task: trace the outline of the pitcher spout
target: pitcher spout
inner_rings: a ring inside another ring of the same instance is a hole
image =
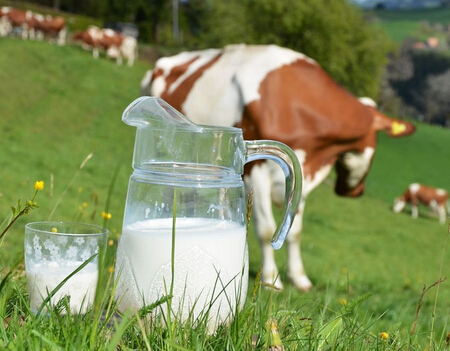
[[[197,132],[201,131],[202,127],[194,123],[163,100],[156,97],[143,96],[138,98],[128,105],[124,111],[122,117],[123,122],[129,125],[140,128],[165,129],[171,126],[175,128],[191,129]]]

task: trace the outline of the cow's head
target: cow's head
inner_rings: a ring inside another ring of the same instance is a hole
[[[335,186],[335,191],[337,195],[343,196],[356,197],[362,195],[365,187],[364,182],[370,168],[375,151],[376,141],[376,133],[379,131],[385,131],[391,137],[400,137],[412,134],[415,130],[415,126],[405,121],[389,118],[381,113],[372,106],[366,105],[373,116],[373,121],[372,126],[363,142],[362,140],[363,145],[355,150],[351,150],[341,154],[338,159],[335,166],[337,174],[337,178]]]
[[[399,197],[394,200],[393,210],[396,214],[397,213],[401,212],[406,205],[406,201],[405,201],[404,197]]]

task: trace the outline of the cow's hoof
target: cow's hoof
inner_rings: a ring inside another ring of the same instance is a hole
[[[311,290],[313,285],[309,279],[305,274],[300,274],[302,275],[297,275],[289,276],[289,278],[292,283],[297,289],[301,291],[308,292]]]

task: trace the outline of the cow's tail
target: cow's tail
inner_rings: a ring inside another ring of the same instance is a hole
[[[141,96],[151,96],[151,87],[153,71],[152,70],[148,70],[141,81],[140,87],[141,89]]]

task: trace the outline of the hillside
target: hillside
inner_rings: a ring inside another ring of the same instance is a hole
[[[0,220],[9,218],[11,204],[15,206],[18,198],[29,198],[34,192],[32,185],[35,180],[45,180],[46,187],[38,196],[37,201],[40,207],[18,222],[1,245],[0,265],[9,265],[22,255],[23,224],[47,219],[56,205],[53,220],[78,220],[103,224],[100,213],[106,208],[110,184],[118,167],[118,174],[108,208],[113,217],[106,224],[115,243],[121,230],[123,209],[131,166],[135,130],[121,122],[121,115],[125,107],[139,95],[139,83],[149,65],[140,61],[133,67],[120,67],[103,57],[97,60],[77,46],[58,47],[42,42],[29,42],[1,37],[0,44],[0,102],[1,157]],[[292,308],[300,310],[312,302],[329,306],[327,313],[340,310],[340,298],[353,300],[368,292],[373,295],[361,308],[361,316],[381,317],[373,331],[375,335],[381,330],[391,330],[407,336],[416,311],[417,303],[424,284],[429,286],[438,279],[447,231],[428,210],[420,208],[420,218],[412,221],[408,212],[396,215],[391,212],[393,197],[400,195],[410,182],[417,181],[450,189],[446,161],[450,159],[449,130],[420,124],[417,133],[408,138],[395,140],[380,134],[379,145],[371,172],[368,177],[366,195],[357,199],[343,199],[333,195],[331,183],[333,176],[310,195],[306,207],[302,252],[306,267],[316,287],[310,295],[299,295],[287,285],[286,296],[295,296]],[[436,329],[441,332],[445,331],[450,298],[450,287],[447,282],[441,287],[436,316]],[[430,293],[426,298],[418,331],[426,341],[435,294]],[[249,237],[251,278],[256,275],[260,261],[260,253],[256,239]],[[445,255],[442,276],[450,275],[450,257]],[[91,151],[93,156],[82,170],[77,169]],[[281,265],[286,261],[284,249],[276,253]],[[281,273],[284,280],[286,273],[283,266]],[[109,249],[114,254],[114,245]]]
[[[437,25],[444,30],[450,23],[450,8],[427,8],[425,9],[395,10],[372,10],[366,11],[366,15],[373,20],[374,24],[384,29],[392,40],[398,43],[409,37],[416,38],[422,40],[429,36],[435,36],[436,34],[443,39],[445,39],[444,33],[438,33],[433,28]]]
[[[48,217],[59,196],[64,190],[87,155],[93,151],[94,155],[77,177],[52,219],[68,220],[73,216],[79,216],[78,208],[84,201],[89,205],[85,210],[90,216],[96,202],[90,199],[98,196],[100,214],[105,203],[109,185],[117,165],[121,167],[116,189],[118,197],[124,198],[131,165],[135,130],[121,122],[122,112],[129,103],[139,96],[139,82],[149,66],[139,61],[134,67],[119,66],[103,57],[95,61],[91,54],[76,46],[58,47],[45,42],[31,42],[1,37],[0,42],[2,49],[0,53],[1,80],[8,83],[0,85],[0,107],[2,136],[0,146],[3,154],[0,161],[2,171],[2,181],[0,202],[2,219],[8,215],[10,205],[16,203],[18,197],[30,196],[31,184],[37,179],[43,179],[47,185],[46,190],[39,199],[40,211],[31,214],[29,219],[43,219]],[[123,201],[111,202],[111,227],[120,229]],[[49,189],[52,176],[54,180],[53,189]]]

